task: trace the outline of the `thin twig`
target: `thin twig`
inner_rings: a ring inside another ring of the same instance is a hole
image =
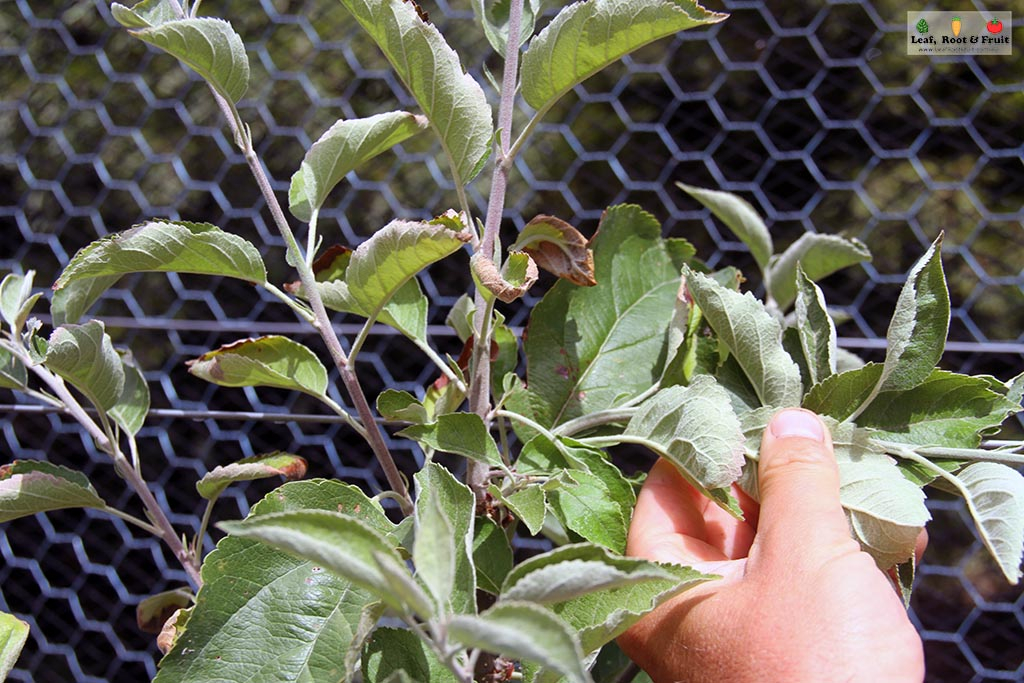
[[[498,119],[498,137],[499,153],[495,165],[482,240],[474,256],[493,262],[505,200],[509,170],[506,160],[510,147],[512,122],[514,113],[520,42],[519,38],[522,22],[523,0],[512,0],[509,10],[508,37],[506,45]],[[475,298],[476,310],[474,322],[474,344],[472,355],[469,399],[471,411],[486,419],[490,409],[490,322],[495,298],[478,287]],[[487,486],[487,464],[469,462],[467,469],[467,483],[480,501],[484,498]]]
[[[395,463],[357,377],[350,367],[340,340],[333,330],[329,316],[324,305],[313,273],[288,223],[262,162],[256,154],[252,144],[251,136],[238,117],[235,107],[211,87],[211,94],[224,114],[269,209],[278,231],[285,240],[291,263],[297,270],[315,319],[311,322],[320,334],[334,363],[339,370],[341,378],[361,420],[367,430],[366,438],[388,480],[389,486],[401,496],[403,514],[412,514],[413,506],[403,479]],[[179,0],[168,0],[177,17],[185,16]]]

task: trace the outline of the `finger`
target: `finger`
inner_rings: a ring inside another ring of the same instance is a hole
[[[708,501],[693,488],[670,462],[662,459],[657,462],[649,474],[638,497],[628,535],[627,555],[658,561],[690,564],[694,562],[726,560],[725,554],[707,542],[703,511]]]
[[[840,548],[847,550],[853,545],[839,495],[839,475],[830,435],[823,422],[813,413],[799,409],[786,409],[775,415],[764,432],[760,453],[758,473],[761,503],[755,548],[757,553],[770,560],[779,560],[790,566],[796,562],[831,556]]]

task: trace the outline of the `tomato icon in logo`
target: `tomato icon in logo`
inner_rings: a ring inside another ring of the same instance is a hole
[[[1003,28],[1003,25],[1001,21],[996,19],[992,19],[986,24],[986,28],[989,32],[993,34],[997,34],[1001,32]]]

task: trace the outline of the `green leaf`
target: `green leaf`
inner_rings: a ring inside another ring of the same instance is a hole
[[[105,411],[114,407],[121,398],[125,384],[125,374],[121,360],[105,330],[103,323],[95,320],[82,325],[65,325],[54,329],[49,339],[45,362],[47,367],[81,391],[98,408]]]
[[[440,415],[435,422],[411,426],[399,431],[398,435],[415,440],[436,450],[457,454],[475,461],[485,463],[497,468],[503,468],[504,464],[495,441],[478,415],[471,413],[460,412]]]
[[[905,609],[909,609],[911,599],[913,583],[915,578],[917,561],[915,555],[911,555],[910,559],[903,563],[896,565],[894,569],[899,590]]]
[[[597,286],[582,288],[560,279],[531,312],[528,335],[524,343],[527,360],[528,390],[509,404],[512,409],[526,414],[547,428],[583,415],[620,405],[649,389],[662,376],[669,326],[673,318],[679,283],[679,265],[674,263],[654,217],[634,206],[622,205],[607,209],[592,243]]]
[[[498,55],[504,56],[509,38],[509,23],[511,0],[498,0],[491,2],[484,0],[473,0],[473,9],[478,21],[482,24],[486,38]],[[532,37],[537,16],[542,12],[542,0],[529,0],[523,3],[519,39],[519,47]]]
[[[741,295],[722,286],[708,277],[684,267],[684,274],[689,291],[710,325],[738,362],[751,382],[762,404],[778,407],[800,406],[803,391],[798,367],[782,347],[782,330],[779,322],[768,313],[763,304],[748,293]]]
[[[845,238],[837,235],[816,233],[804,233],[781,254],[773,258],[766,274],[768,290],[779,307],[784,310],[795,300],[797,289],[796,277],[798,264],[811,281],[815,282],[846,267],[862,262],[871,260],[871,254],[865,245],[858,240]]]
[[[858,461],[839,461],[840,485],[840,500],[845,509],[854,536],[860,543],[863,549],[873,557],[880,568],[884,570],[906,561],[913,555],[917,537],[930,516],[924,502],[925,496],[919,487],[905,478],[893,463],[875,458],[869,458]]]
[[[439,137],[446,155],[450,159],[456,185],[464,186],[479,172],[481,163],[490,153],[493,135],[492,113],[481,86],[464,71],[457,55],[434,26],[420,17],[413,3],[400,3],[383,0],[341,0],[343,4],[379,46],[422,109]]]
[[[641,670],[633,676],[636,666],[633,662],[621,649],[616,643],[612,642],[602,648],[600,653],[591,670],[595,683],[620,683],[633,675],[631,683],[652,683],[651,679],[647,673]]]
[[[125,12],[132,12],[123,7],[113,15],[133,36],[170,54],[195,71],[221,95],[235,104],[243,97],[248,87],[250,68],[244,45],[241,39],[228,22],[214,18],[178,19],[143,28]],[[146,23],[150,23],[148,18],[142,18]]]
[[[940,250],[942,238],[941,234],[910,272],[900,294],[887,334],[888,347],[880,381],[880,391],[910,389],[927,379],[942,357],[950,319],[950,302],[942,267]]]
[[[312,561],[347,579],[355,585],[370,590],[379,599],[400,612],[407,612],[410,608],[395,591],[394,575],[408,574],[400,555],[385,537],[366,523],[345,513],[318,509],[306,509],[260,515],[235,522],[224,522],[219,525],[232,536],[257,540],[306,560]]]
[[[84,475],[71,469],[36,460],[16,460],[0,467],[0,523],[46,511],[81,507],[103,509],[107,504],[102,500]]]
[[[159,25],[177,18],[169,0],[144,0],[129,8],[115,2],[111,7],[111,12],[117,22],[128,28],[147,28]]]
[[[228,465],[216,467],[201,478],[196,484],[196,489],[203,498],[209,500],[216,499],[232,482],[249,481],[277,476],[282,476],[291,481],[303,478],[307,470],[307,463],[305,459],[293,454],[278,451],[271,453],[244,458]]]
[[[479,615],[456,616],[449,624],[449,634],[465,645],[515,658],[532,660],[563,674],[576,683],[590,683],[591,679],[581,663],[583,657],[578,640],[566,623],[550,612],[534,604],[515,602],[500,602],[495,606]]]
[[[609,493],[609,499],[618,505],[623,519],[629,522],[636,499],[632,484],[626,480],[619,469],[609,461],[605,453],[569,438],[562,437],[553,442],[545,436],[537,436],[524,446],[516,463],[519,473],[538,473],[557,477],[563,470],[578,471],[595,476]]]
[[[804,357],[806,361],[810,384],[817,384],[837,372],[836,360],[837,340],[835,325],[828,313],[823,293],[798,265],[796,286],[797,286],[795,307],[796,327]]]
[[[619,635],[660,604],[685,590],[715,577],[686,567],[658,564],[644,560],[616,556],[601,548],[586,543],[562,547],[531,558],[514,568],[503,585],[501,600],[524,600],[543,604],[566,621],[572,630],[578,633],[584,651],[590,652]]]
[[[882,365],[867,362],[863,367],[839,373],[830,377],[811,387],[803,401],[802,407],[822,415],[826,415],[841,421],[849,417],[868,399],[882,374]]]
[[[473,545],[473,556],[478,588],[494,595],[499,595],[501,586],[514,564],[513,552],[505,530],[489,517],[477,517],[475,535]]]
[[[5,321],[10,325],[13,335],[19,335],[34,305],[42,295],[41,293],[31,294],[35,272],[30,270],[24,276],[12,273],[6,275],[0,285],[0,313]]]
[[[718,218],[747,246],[761,270],[766,270],[774,249],[770,234],[761,217],[751,204],[738,195],[732,193],[699,188],[681,183],[676,183],[677,186],[710,210]]]
[[[413,550],[413,559],[417,576],[427,587],[443,613],[448,613],[448,604],[454,587],[456,544],[452,521],[442,508],[438,497],[422,490],[422,479],[417,479],[419,493],[415,511],[415,540]]]
[[[1019,410],[1019,405],[990,390],[986,380],[934,369],[928,378],[913,388],[903,391],[882,391],[857,419],[858,425],[873,428],[878,438],[918,445],[972,448],[979,446],[983,435],[994,432],[1007,416]]]
[[[187,363],[190,373],[215,384],[232,387],[247,386],[266,386],[301,391],[317,397],[326,395],[328,384],[327,371],[313,352],[306,347],[283,336],[271,335],[252,339],[243,339],[221,347]]]
[[[337,266],[336,277],[319,285],[325,306],[334,310],[353,313],[389,324],[413,339],[425,339],[427,302],[413,277],[425,267],[458,251],[468,239],[467,233],[453,231],[444,226],[451,222],[441,219],[429,222],[393,221],[377,232],[355,250],[346,264]]]
[[[472,298],[464,294],[458,298],[446,317],[445,321],[456,333],[462,343],[466,343],[474,334],[472,322],[475,311],[475,305]]]
[[[266,283],[266,270],[259,252],[254,245],[242,238],[205,223],[150,221],[141,225],[93,242],[77,252],[54,285],[54,313],[62,322],[76,322],[100,296],[124,274],[139,272],[173,272],[233,277],[257,284]]]
[[[439,660],[430,647],[411,631],[393,628],[378,628],[367,642],[362,659],[363,679],[369,683],[383,683],[389,680],[404,680],[396,677],[404,673],[409,681],[420,683],[456,683],[457,679],[451,671]]]
[[[1021,576],[1020,566],[1024,547],[1024,477],[1014,469],[998,463],[980,462],[969,465],[955,475],[962,486],[962,492],[985,545],[1010,583],[1017,584]]]
[[[26,388],[28,379],[26,367],[20,360],[4,348],[0,348],[0,388],[11,389],[17,390]]]
[[[531,535],[537,535],[543,526],[546,510],[546,499],[544,491],[540,486],[534,485],[515,492],[503,498],[504,501],[517,518],[526,525]]]
[[[279,683],[283,681],[334,682],[348,679],[357,672],[354,659],[342,658],[353,643],[357,650],[366,634],[364,610],[376,611],[369,623],[375,624],[382,611],[374,594],[323,568],[321,564],[303,560],[250,539],[229,536],[205,559],[202,570],[203,586],[199,591],[186,628],[161,664],[156,683],[206,683],[213,680],[237,683]],[[313,509],[346,512],[385,535],[394,529],[378,503],[370,499],[356,487],[336,481],[312,480],[285,484],[269,494],[253,508],[249,520],[269,513]],[[283,624],[301,625],[301,628],[282,628]]]
[[[366,161],[380,154],[425,129],[428,125],[426,118],[402,111],[396,111],[379,114],[362,119],[340,120],[330,127],[307,152],[298,171],[292,177],[289,192],[289,207],[293,215],[305,222],[310,221],[313,213],[319,211],[331,190],[350,172]]]
[[[733,412],[728,394],[714,379],[706,375],[698,375],[688,387],[678,386],[663,389],[641,405],[630,421],[625,431],[626,435],[640,437],[656,445],[655,452],[665,455],[689,480],[697,483],[701,489],[715,489],[728,487],[739,477],[744,460],[744,434],[739,420]]]
[[[429,419],[422,403],[409,392],[387,389],[378,396],[376,403],[378,412],[386,419],[396,421],[404,420],[417,424],[425,423]]]
[[[88,278],[71,282],[53,293],[50,308],[54,325],[61,325],[78,323],[85,314],[100,297],[121,278],[121,275],[109,275]]]
[[[582,538],[620,553],[624,553],[629,519],[602,480],[589,472],[578,470],[565,470],[562,479],[562,485],[546,494],[552,511],[565,527],[578,534]]]
[[[522,91],[524,99],[535,109],[545,109],[574,86],[629,53],[653,41],[693,27],[716,23],[725,19],[727,15],[709,12],[692,0],[655,0],[648,2],[617,2],[613,0],[590,0],[569,5],[561,9],[554,19],[531,42],[522,59]]]
[[[109,414],[114,420],[125,432],[134,435],[141,429],[149,410],[150,404],[150,395],[148,385],[141,369],[137,364],[130,350],[119,353],[123,369],[125,381],[121,395],[116,404],[109,410]]]
[[[14,667],[29,634],[29,625],[14,616],[0,611],[0,681],[3,681]]]
[[[190,608],[194,598],[193,593],[187,588],[178,588],[161,592],[146,598],[139,603],[136,610],[137,625],[141,631],[154,634],[159,634],[167,621],[177,610]]]
[[[457,613],[475,613],[476,575],[473,559],[475,496],[469,488],[457,480],[441,464],[429,463],[415,475],[419,493],[416,505],[437,505],[450,524],[454,548],[454,580],[450,598],[450,608]],[[430,549],[424,549],[421,553],[427,555]]]

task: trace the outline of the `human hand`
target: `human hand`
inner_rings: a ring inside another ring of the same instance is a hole
[[[759,461],[760,506],[734,486],[746,520],[736,520],[689,485],[670,462],[661,460],[654,466],[640,493],[629,533],[627,554],[653,560],[688,565],[724,577],[691,589],[653,611],[619,638],[620,647],[658,683],[720,681],[734,683],[861,681],[866,683],[922,681],[924,674],[923,645],[889,580],[851,537],[839,497],[839,476],[828,431],[814,413],[791,408],[776,415],[764,433]]]

